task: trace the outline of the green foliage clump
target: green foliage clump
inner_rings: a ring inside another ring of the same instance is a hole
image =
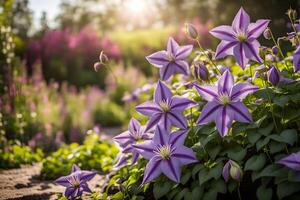
[[[43,153],[41,149],[37,149],[36,151],[32,151],[30,147],[16,144],[12,145],[9,145],[2,149],[0,149],[0,168],[8,169],[9,168],[17,168],[24,164],[33,164],[33,163],[41,161],[43,157]]]
[[[105,172],[111,169],[114,158],[118,154],[118,149],[112,144],[105,140],[101,140],[101,136],[91,131],[88,131],[88,134],[82,145],[75,143],[66,146],[59,149],[43,160],[43,164],[41,172],[41,176],[46,179],[54,179],[60,177],[58,176],[66,175],[69,173],[73,164],[77,164],[81,168],[86,170],[90,170],[94,169],[101,172]]]

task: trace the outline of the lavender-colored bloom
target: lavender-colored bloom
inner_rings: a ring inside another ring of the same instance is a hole
[[[131,153],[132,155],[132,164],[136,163],[137,162],[139,158],[139,154],[131,145],[139,142],[142,140],[150,140],[153,136],[153,134],[149,132],[145,131],[145,127],[140,124],[135,118],[132,118],[129,123],[128,130],[114,137],[113,140],[118,143],[122,150],[121,155],[120,153],[117,165],[118,166],[125,164],[125,159],[127,162],[127,158],[126,154]]]
[[[160,76],[162,80],[166,80],[170,78],[172,74],[178,73],[182,74],[187,75],[188,73],[189,64],[185,61],[186,59],[192,51],[193,47],[192,45],[179,46],[177,42],[171,37],[168,39],[167,50],[165,50],[159,51],[146,57],[149,63],[150,63],[156,67],[160,68]]]
[[[154,96],[154,100],[145,102],[137,106],[136,109],[140,113],[150,117],[150,119],[146,127],[146,131],[158,124],[162,124],[164,129],[169,129],[173,125],[179,128],[183,128],[183,129],[187,128],[187,121],[182,113],[187,107],[196,104],[192,100],[185,98],[177,96],[173,96],[170,90],[162,81],[158,81],[157,86],[155,90]]]
[[[201,80],[207,81],[209,78],[209,74],[208,70],[204,64],[200,62],[198,62],[194,64],[194,75],[196,79]]]
[[[300,70],[300,45],[299,45],[294,53],[293,58],[294,71],[296,72]]]
[[[237,181],[241,181],[243,173],[242,170],[238,164],[232,160],[230,160],[224,165],[222,174],[224,179],[225,179],[226,182],[230,181],[229,180],[229,178],[231,178]]]
[[[276,163],[278,163],[284,165],[289,168],[295,171],[296,175],[300,182],[300,150],[299,152],[290,154],[289,156],[283,158]]]
[[[273,85],[277,85],[280,81],[281,77],[280,72],[275,66],[273,66],[268,70],[267,75],[268,81]]]
[[[276,55],[278,54],[278,47],[277,46],[273,46],[272,49],[272,53]]]
[[[83,193],[84,192],[91,193],[91,191],[88,186],[87,182],[94,178],[96,174],[96,172],[82,170],[75,164],[74,163],[72,167],[71,173],[70,175],[61,177],[55,180],[55,183],[63,186],[66,187],[64,194],[68,199],[73,199],[82,195]]]
[[[270,29],[265,29],[263,33],[264,38],[268,40],[272,39],[271,33]]]
[[[234,55],[239,65],[244,69],[249,60],[249,59],[260,63],[263,61],[262,60],[259,55],[259,49],[260,45],[257,39],[267,27],[270,21],[271,20],[258,20],[254,23],[250,23],[250,18],[249,16],[242,7],[238,12],[233,21],[232,26],[227,26],[223,25],[215,28],[210,31],[212,35],[222,40],[220,44],[218,45],[215,56],[215,59],[223,58],[227,55]]]
[[[172,180],[176,182],[180,182],[181,170],[181,166],[197,162],[195,155],[192,149],[184,146],[184,142],[187,135],[187,130],[183,130],[170,133],[166,130],[159,124],[156,128],[155,134],[153,140],[144,142],[144,143],[133,145],[133,147],[137,149],[143,157],[149,161],[145,169],[143,183],[144,184],[156,178],[162,173]]]
[[[253,120],[246,106],[241,101],[249,94],[254,92],[258,90],[258,87],[247,82],[239,83],[234,85],[234,81],[231,72],[228,70],[223,73],[218,82],[217,86],[213,85],[200,86],[196,84],[194,84],[201,97],[209,102],[205,105],[197,122],[198,125],[202,125],[211,121],[215,121],[216,125],[221,137],[226,136],[234,119],[235,120],[241,122],[249,123]]]

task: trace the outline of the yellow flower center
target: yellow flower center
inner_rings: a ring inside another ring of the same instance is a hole
[[[219,96],[219,100],[221,104],[226,105],[230,103],[230,98],[227,94],[223,94]]]
[[[170,54],[168,54],[168,60],[171,62],[176,60],[174,55]]]
[[[243,32],[238,32],[236,36],[237,40],[241,42],[246,42],[248,38],[247,39],[247,35]]]
[[[72,186],[74,187],[78,187],[80,184],[80,182],[77,177],[73,176],[71,177],[71,181],[70,181]]]
[[[138,132],[137,132],[133,134],[132,133],[132,137],[137,141],[141,139],[141,137],[142,133]]]
[[[168,112],[170,109],[169,105],[167,101],[161,101],[159,104],[161,108],[163,111],[164,112]]]
[[[171,147],[168,145],[164,145],[160,147],[157,149],[157,155],[158,153],[160,157],[161,156],[164,160],[168,160],[170,158],[171,154]]]

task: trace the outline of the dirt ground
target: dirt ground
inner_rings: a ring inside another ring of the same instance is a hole
[[[39,164],[24,166],[20,169],[0,170],[0,200],[15,200],[19,199],[26,200],[56,200],[56,193],[64,191],[64,187],[57,185],[53,184],[52,181],[44,181],[39,179],[39,176],[41,167],[41,163],[37,163]],[[93,190],[98,191],[100,190],[101,186],[104,182],[104,176],[96,175],[96,177],[89,182],[89,184]]]

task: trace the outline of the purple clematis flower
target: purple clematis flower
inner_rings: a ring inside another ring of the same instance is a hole
[[[174,73],[178,73],[186,75],[188,74],[188,70],[189,66],[187,62],[185,60],[189,55],[192,51],[193,47],[192,45],[179,46],[177,42],[171,37],[168,39],[167,50],[165,50],[159,51],[148,56],[146,57],[147,61],[156,67],[160,68],[160,76],[162,80],[166,80],[170,78]]]
[[[226,70],[222,75],[218,81],[217,86],[213,85],[200,86],[196,84],[194,84],[201,97],[208,101],[208,102],[204,107],[200,116],[197,122],[198,125],[202,125],[209,122],[213,121],[217,124],[217,128],[221,136],[224,137],[228,132],[231,126],[233,120],[249,123],[253,120],[246,106],[241,101],[249,94],[254,92],[258,90],[258,87],[246,82],[240,83],[234,85],[233,77],[230,71]]]
[[[187,130],[182,130],[171,133],[159,125],[157,125],[153,140],[144,142],[144,143],[133,145],[133,147],[137,149],[143,157],[149,161],[145,169],[143,181],[143,184],[147,183],[157,177],[162,173],[172,180],[178,183],[180,181],[181,171],[181,166],[197,162],[195,155],[192,149],[184,146],[184,142],[187,135]]]
[[[64,194],[68,199],[73,199],[82,195],[83,193],[84,192],[91,193],[91,191],[88,186],[87,182],[94,178],[96,174],[96,172],[82,170],[75,164],[74,163],[72,167],[71,173],[70,175],[61,177],[55,180],[55,183],[63,186],[66,187]]]
[[[276,163],[278,163],[284,165],[289,168],[295,171],[296,175],[300,182],[300,150],[299,152],[290,154],[289,156],[283,158]]]
[[[294,53],[293,58],[294,72],[296,72],[300,70],[300,45],[299,45]]]
[[[230,160],[224,165],[222,174],[225,181],[228,182],[230,178],[231,178],[237,181],[241,181],[243,174],[241,167],[235,162],[232,160]]]
[[[222,40],[220,44],[218,45],[215,56],[215,59],[223,58],[227,55],[234,55],[239,65],[244,69],[249,60],[249,59],[260,63],[263,62],[259,55],[259,49],[260,45],[257,39],[263,32],[267,27],[270,21],[271,20],[263,20],[265,19],[258,20],[254,23],[250,23],[250,18],[249,16],[242,7],[238,12],[233,21],[232,26],[227,26],[225,25],[219,26],[211,30],[210,33],[217,38]]]
[[[145,132],[145,127],[140,124],[135,118],[132,118],[129,123],[128,130],[114,137],[113,140],[119,144],[122,149],[122,153],[119,156],[119,161],[117,165],[118,166],[123,165],[127,161],[126,157],[127,158],[126,154],[131,153],[132,155],[132,164],[136,163],[137,162],[139,158],[139,154],[131,145],[139,142],[142,140],[149,140],[153,137],[153,133],[147,132]]]
[[[189,106],[195,104],[195,102],[189,99],[177,96],[173,96],[171,91],[162,81],[158,81],[157,86],[155,90],[154,96],[154,100],[145,102],[137,106],[136,109],[140,113],[150,117],[150,119],[146,127],[146,131],[153,127],[159,123],[162,124],[164,129],[169,129],[173,125],[179,128],[183,129],[187,128],[187,121],[182,112]]]

